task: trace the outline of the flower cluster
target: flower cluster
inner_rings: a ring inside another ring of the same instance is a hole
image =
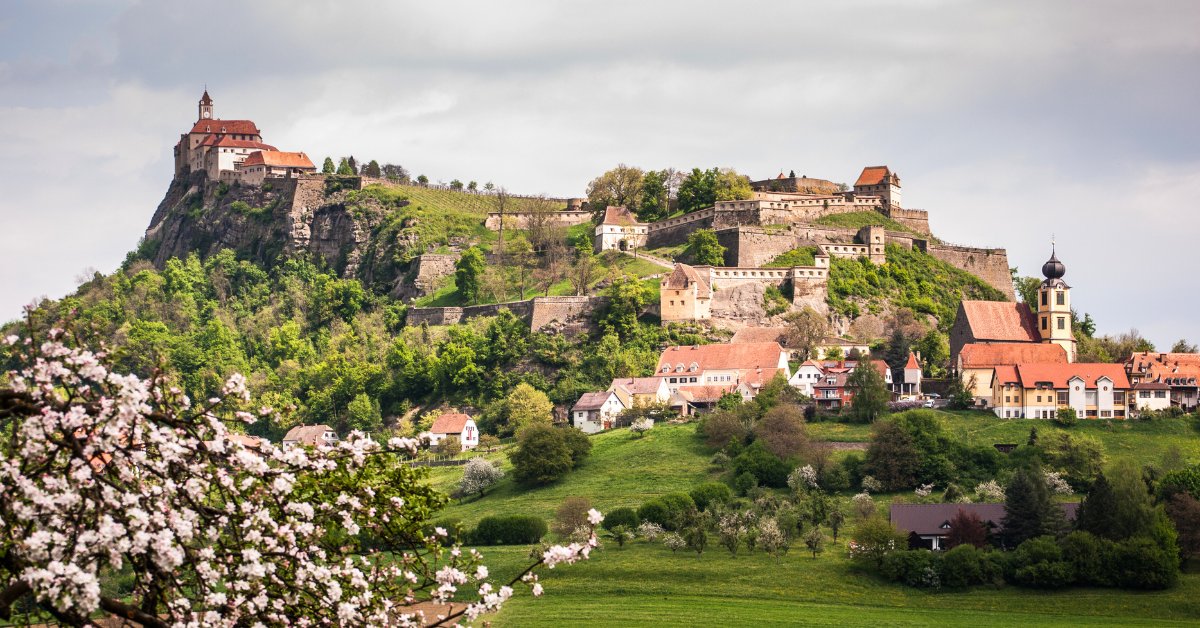
[[[807,465],[794,469],[788,476],[787,481],[790,488],[794,491],[799,491],[817,488],[819,485],[817,472],[812,465]]]
[[[1073,490],[1067,481],[1061,477],[1061,473],[1058,472],[1044,471],[1044,480],[1048,489],[1054,494],[1067,495],[1072,494]]]
[[[60,624],[83,625],[99,610],[137,620],[144,625],[419,625],[475,618],[500,606],[513,595],[512,586],[492,584],[479,552],[446,545],[446,530],[423,533],[427,521],[447,500],[423,482],[425,472],[400,462],[417,451],[415,439],[392,439],[384,446],[357,432],[334,445],[313,450],[300,447],[281,448],[236,432],[271,411],[246,412],[250,398],[243,376],[230,376],[220,397],[196,404],[164,380],[111,373],[103,355],[71,346],[62,332],[54,329],[45,342],[6,338],[12,358],[20,363],[0,388],[0,422],[7,425],[0,449],[0,547],[10,548],[0,569],[0,599],[14,600],[27,590]],[[588,544],[553,547],[526,572],[536,594],[542,593],[532,569],[584,560],[596,545],[594,532]],[[105,596],[101,583],[110,573],[132,569],[134,587],[127,600]],[[446,614],[432,619],[408,609],[426,600],[447,604]],[[466,586],[479,598],[472,603],[453,604]],[[588,519],[594,529],[603,516],[592,510]]]
[[[928,497],[931,493],[934,487],[935,486],[932,483],[928,484],[924,484],[919,486],[914,490],[915,494],[919,497]]]
[[[994,480],[988,480],[988,481],[978,484],[975,489],[977,497],[980,501],[987,501],[996,502],[1005,500],[1005,491],[1004,487]]]

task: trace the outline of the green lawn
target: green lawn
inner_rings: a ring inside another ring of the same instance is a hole
[[[717,474],[710,470],[708,462],[711,456],[696,437],[694,424],[670,425],[660,424],[641,438],[634,438],[628,430],[616,430],[592,436],[593,450],[583,465],[555,484],[545,487],[524,490],[508,476],[482,499],[469,499],[464,504],[451,503],[438,517],[459,517],[468,528],[485,516],[492,514],[532,514],[550,519],[565,498],[572,496],[587,497],[602,511],[622,506],[636,507],[650,498],[676,491],[687,491]],[[449,493],[461,478],[462,467],[444,467],[431,470],[431,482],[437,489]],[[511,472],[511,466],[501,452],[489,456],[501,462],[507,474]]]
[[[495,626],[724,625],[911,626],[952,625],[1021,626],[1117,626],[1187,624],[1200,617],[1200,574],[1184,575],[1178,588],[1163,592],[1127,592],[1118,590],[1077,588],[1059,592],[1032,591],[1015,587],[979,588],[962,592],[931,592],[890,584],[855,570],[845,556],[845,537],[815,560],[798,548],[777,560],[759,552],[731,557],[725,549],[713,545],[701,556],[682,551],[674,555],[660,545],[637,541],[621,549],[608,542],[589,561],[541,572],[546,594],[542,599],[532,599],[524,589],[495,617]],[[483,548],[485,559],[496,576],[511,574],[528,561],[528,547]]]
[[[877,212],[871,211],[860,211],[826,215],[815,220],[813,224],[857,229],[867,226],[882,226],[889,230],[915,233],[914,230]]]
[[[1075,435],[1089,435],[1103,443],[1108,458],[1131,457],[1141,462],[1158,462],[1172,450],[1177,450],[1184,460],[1195,462],[1200,460],[1200,432],[1195,419],[1189,417],[1151,421],[1081,421],[1071,428],[1061,428],[1051,421],[1026,419],[1000,419],[987,412],[965,411],[961,412],[938,412],[948,430],[956,436],[971,444],[1026,443],[1031,427],[1036,427],[1041,437],[1062,431]],[[823,440],[857,442],[866,442],[870,435],[870,426],[825,422],[807,424],[810,436]]]

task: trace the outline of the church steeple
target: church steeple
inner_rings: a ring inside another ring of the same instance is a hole
[[[198,118],[201,120],[213,119],[213,102],[207,91],[206,87],[199,102]]]
[[[1066,267],[1057,257],[1053,241],[1051,258],[1043,264],[1042,271],[1045,278],[1038,288],[1039,296],[1037,313],[1039,332],[1043,342],[1049,342],[1062,346],[1067,353],[1068,361],[1074,362],[1076,354],[1076,342],[1072,330],[1073,325],[1070,301],[1070,287],[1062,278],[1066,272]]]

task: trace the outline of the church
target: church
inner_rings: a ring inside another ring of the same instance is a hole
[[[207,180],[227,183],[242,182],[260,184],[266,176],[297,176],[302,173],[317,171],[305,153],[279,151],[273,146],[263,143],[262,133],[252,120],[214,118],[214,102],[206,88],[198,104],[198,117],[190,131],[182,134],[174,149],[175,177],[182,178],[193,172],[205,172]]]
[[[1015,366],[1019,364],[1057,364],[1074,363],[1077,355],[1076,344],[1072,329],[1070,287],[1063,279],[1067,270],[1052,248],[1052,255],[1042,268],[1044,278],[1039,286],[1035,312],[1027,303],[984,301],[962,301],[950,334],[951,365],[968,383],[973,377],[976,400],[983,405],[989,404],[993,394],[992,379],[993,370],[999,366]]]

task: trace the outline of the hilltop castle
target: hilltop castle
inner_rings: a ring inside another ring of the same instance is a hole
[[[198,117],[190,131],[183,133],[174,148],[175,178],[183,178],[192,173],[204,171],[208,180],[229,183],[239,182],[255,185],[261,184],[267,178],[294,177],[307,172],[315,172],[316,168],[303,152],[284,152],[264,143],[261,132],[253,121],[236,119],[223,120],[215,118],[213,101],[206,89],[198,104]]]

